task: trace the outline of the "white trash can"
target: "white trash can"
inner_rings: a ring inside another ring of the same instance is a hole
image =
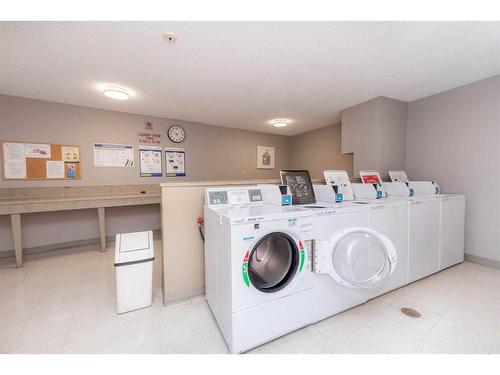
[[[122,313],[142,308],[152,306],[152,300],[153,268],[154,254],[153,235],[152,231],[141,232],[116,234],[115,257],[114,265],[116,269],[117,311],[117,313]]]

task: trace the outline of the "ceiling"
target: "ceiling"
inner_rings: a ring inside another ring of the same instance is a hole
[[[292,135],[338,122],[342,109],[380,95],[410,101],[500,73],[500,22],[0,22],[0,93],[4,94],[113,110],[286,135]],[[116,84],[130,89],[133,97],[127,101],[116,101],[103,96],[100,90],[103,84]],[[290,126],[275,129],[268,121],[275,118],[290,118]],[[169,44],[162,37],[162,32],[175,32],[177,43]]]

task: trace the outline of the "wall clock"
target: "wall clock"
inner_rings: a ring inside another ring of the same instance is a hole
[[[176,143],[180,143],[184,140],[186,135],[184,130],[181,126],[175,125],[169,128],[167,133],[168,137],[171,141]]]

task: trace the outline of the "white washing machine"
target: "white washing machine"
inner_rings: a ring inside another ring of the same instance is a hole
[[[415,190],[411,190],[405,183],[400,180],[389,183],[383,183],[377,171],[359,171],[364,184],[353,184],[356,199],[364,200],[370,197],[369,201],[375,204],[379,201],[388,202],[405,202],[408,206],[408,282],[412,282],[432,274],[439,271],[439,249],[440,217],[440,202],[430,195],[419,195]],[[404,190],[406,187],[406,196],[391,196],[387,197],[387,192],[391,193],[400,190]],[[377,193],[373,192],[374,186],[372,181],[377,180]],[[381,196],[386,198],[375,199]],[[370,178],[369,184],[366,176]]]
[[[439,269],[441,270],[462,262],[464,261],[464,244],[465,222],[465,196],[457,194],[441,194],[436,197],[440,200],[440,250]]]
[[[228,188],[210,188],[206,190],[205,221],[205,251],[206,297],[231,353],[243,352],[311,323],[313,319],[313,290],[310,254],[310,248],[313,224],[312,211],[300,208],[282,207],[263,204],[261,190],[257,187],[232,187]]]
[[[465,203],[465,196],[458,194],[440,194],[440,189],[436,181],[409,181],[405,171],[389,171],[392,180],[394,184],[400,184],[407,187],[413,193],[414,199],[412,220],[416,222],[414,228],[409,230],[413,233],[412,237],[416,241],[415,248],[421,248],[421,252],[415,251],[410,252],[415,263],[410,263],[410,269],[411,281],[424,277],[443,269],[464,261]],[[424,220],[423,215],[433,215],[431,220]],[[427,207],[422,208],[419,203]],[[426,257],[420,256],[422,253]],[[436,246],[436,237],[438,242]]]
[[[312,185],[307,171],[281,171],[282,183],[289,186],[294,200],[304,208],[311,209],[314,213],[314,239],[313,252],[314,290],[314,321],[321,320],[361,304],[372,298],[403,285],[407,279],[407,256],[404,252],[400,255],[391,239],[370,223],[370,206],[351,202],[335,203],[340,199],[339,194],[349,197],[350,186],[345,186],[345,179],[336,190],[332,186]],[[313,192],[312,196],[304,192]],[[393,236],[398,244],[399,239]]]

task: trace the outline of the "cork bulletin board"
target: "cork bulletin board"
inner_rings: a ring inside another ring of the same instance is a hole
[[[3,179],[10,179],[33,180],[47,180],[60,179],[69,180],[81,178],[80,150],[80,146],[42,143],[18,142],[2,141],[3,169]]]

